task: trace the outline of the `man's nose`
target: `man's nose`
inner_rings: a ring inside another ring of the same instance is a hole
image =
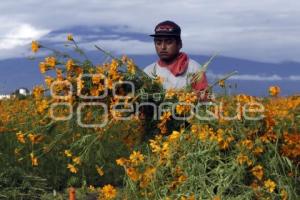
[[[162,49],[166,49],[167,45],[166,42],[162,42]]]

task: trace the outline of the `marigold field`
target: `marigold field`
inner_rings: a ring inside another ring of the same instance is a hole
[[[195,93],[190,87],[180,90],[164,90],[161,84],[163,80],[159,77],[150,78],[134,64],[133,60],[125,56],[117,58],[96,45],[100,53],[106,55],[110,61],[98,64],[93,64],[75,41],[70,33],[67,37],[68,48],[74,49],[77,55],[71,55],[45,46],[34,40],[31,50],[35,53],[44,49],[53,51],[38,65],[46,84],[34,87],[31,96],[17,96],[13,98],[0,100],[0,199],[73,199],[69,190],[75,187],[76,199],[124,199],[133,200],[138,199],[189,200],[200,199],[217,200],[270,199],[295,200],[300,199],[300,99],[299,95],[280,97],[280,88],[273,85],[266,93],[270,96],[262,97],[249,96],[245,94],[231,95],[218,94],[214,97],[208,99],[213,87],[221,87],[226,90],[226,80],[229,76],[224,76],[209,88],[200,101],[201,105],[195,113],[191,112],[193,106],[199,103],[200,94]],[[154,105],[165,105],[156,119],[155,111],[146,103],[150,102]],[[196,77],[201,78],[203,71],[199,71]],[[128,83],[133,83],[134,89]],[[186,119],[175,119],[179,117]]]

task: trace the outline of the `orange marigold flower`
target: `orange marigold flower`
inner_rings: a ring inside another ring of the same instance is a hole
[[[24,135],[20,130],[17,134],[16,132],[17,140],[21,143],[25,143],[25,136]]]
[[[44,62],[40,62],[39,65],[40,71],[43,75],[48,69],[48,68]]]
[[[177,105],[176,106],[176,114],[177,112],[180,116],[183,112],[184,114],[185,109],[184,105],[179,105],[181,104]]]
[[[117,190],[111,185],[109,184],[104,186],[103,186],[101,190],[101,194],[103,195],[104,199],[112,199],[116,198],[117,194]]]
[[[251,169],[252,174],[257,178],[260,180],[262,180],[264,172],[263,171],[263,167],[261,165],[257,165]]]
[[[138,172],[134,168],[130,167],[131,168],[127,168],[126,171],[126,172],[130,179],[132,179],[134,181],[138,181],[140,176]]]
[[[142,175],[141,178],[140,187],[143,188],[147,187],[148,185],[151,181],[156,171],[156,168],[152,167],[148,167]]]
[[[221,197],[220,196],[216,196],[211,200],[221,200]]]
[[[31,144],[35,144],[39,142],[43,139],[43,136],[42,135],[38,135],[30,133],[29,135],[28,133],[28,136],[29,140],[33,143]]]
[[[253,151],[254,155],[258,156],[259,155],[262,153],[263,153],[263,148],[261,147],[256,147]]]
[[[51,85],[54,80],[55,79],[49,76],[46,76],[44,81],[45,81],[46,84],[49,89]]]
[[[81,165],[81,161],[80,157],[75,157],[72,159],[74,163],[79,165],[80,163]]]
[[[42,98],[43,94],[44,94],[44,90],[43,86],[37,86],[35,87],[34,88],[32,93],[34,97],[34,98],[38,99]]]
[[[269,89],[269,94],[272,96],[278,96],[280,92],[280,87],[278,86],[270,86]]]
[[[78,170],[74,165],[70,164],[68,164],[67,167],[69,169],[71,173],[75,173],[75,175],[78,171]]]
[[[177,131],[173,131],[171,135],[168,136],[169,141],[175,141],[180,137],[180,133]]]
[[[236,157],[238,158],[236,159],[239,164],[242,165],[243,163],[247,163],[249,167],[251,164],[252,166],[252,161],[249,159],[247,155],[240,154]]]
[[[49,106],[49,104],[47,100],[43,99],[42,101],[38,101],[37,104],[37,109],[38,113],[43,113]]]
[[[36,156],[32,153],[30,154],[32,165],[33,166],[38,166],[38,162],[37,157],[34,157]]]
[[[128,161],[124,158],[120,158],[116,160],[117,165],[124,166],[126,165],[124,164]]]
[[[55,57],[46,57],[45,60],[45,64],[51,68],[52,70],[54,68],[57,62]]]
[[[98,166],[99,165],[96,165],[96,169],[98,174],[101,176],[105,175],[104,174],[103,168]]]
[[[282,198],[282,200],[287,200],[288,198],[288,194],[286,190],[284,189],[282,189],[280,193],[280,195]]]
[[[165,95],[165,99],[172,99],[175,95],[175,90],[173,89],[167,89]]]
[[[67,60],[66,65],[65,63],[67,71],[70,71],[74,65],[75,64],[73,60],[72,59],[68,59],[70,60]]]
[[[32,52],[36,53],[40,47],[39,43],[36,41],[32,41],[31,46],[31,48]]]
[[[241,142],[241,146],[243,146],[250,150],[253,148],[253,144],[254,145],[252,140],[246,139],[242,141]]]
[[[127,59],[127,71],[131,74],[135,74],[136,70],[136,67],[132,59]]]
[[[138,151],[133,151],[133,152],[130,156],[129,158],[132,164],[137,165],[143,162],[144,160],[144,155],[142,154]]]

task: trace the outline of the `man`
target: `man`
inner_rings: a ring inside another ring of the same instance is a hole
[[[156,51],[159,58],[157,62],[153,63],[145,68],[144,71],[146,73],[151,77],[158,76],[163,80],[163,87],[166,89],[174,88],[177,89],[185,87],[187,84],[191,83],[193,89],[198,92],[207,88],[208,84],[205,71],[201,79],[196,82],[192,83],[191,82],[191,75],[199,71],[201,65],[195,61],[189,58],[187,54],[179,51],[182,47],[181,32],[181,28],[175,23],[171,21],[165,21],[158,24],[155,28],[155,34],[149,35],[154,37],[154,42]]]

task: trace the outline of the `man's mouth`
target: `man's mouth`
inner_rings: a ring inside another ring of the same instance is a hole
[[[160,52],[160,55],[167,55],[169,53],[167,52]]]

